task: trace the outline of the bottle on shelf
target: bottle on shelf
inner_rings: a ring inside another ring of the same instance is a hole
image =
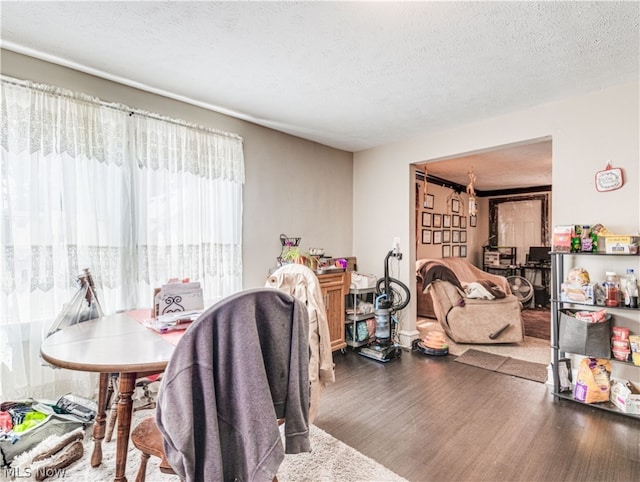
[[[591,229],[592,247],[592,252],[597,252],[598,250],[598,240],[597,233],[595,230]]]
[[[606,272],[606,280],[604,285],[605,289],[605,305],[611,307],[617,307],[619,304],[620,290],[618,278],[617,274],[614,272]]]
[[[582,225],[575,225],[572,227],[571,244],[571,252],[581,252]]]
[[[624,303],[626,307],[633,308],[638,308],[638,290],[637,281],[634,270],[635,269],[629,268],[626,271],[624,290]]]

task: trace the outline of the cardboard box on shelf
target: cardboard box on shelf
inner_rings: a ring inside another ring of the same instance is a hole
[[[610,391],[610,401],[623,412],[631,414],[640,414],[640,385],[627,380],[613,379]]]
[[[607,234],[607,235],[598,235],[598,252],[603,252],[607,254],[636,254],[640,243],[640,236],[634,235],[619,235]]]
[[[553,251],[561,253],[567,253],[571,251],[571,241],[573,229],[572,226],[555,226],[553,232]]]

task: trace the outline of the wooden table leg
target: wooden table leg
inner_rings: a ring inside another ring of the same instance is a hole
[[[135,382],[137,377],[137,373],[121,373],[120,378],[119,389],[120,397],[118,402],[117,419],[116,463],[115,482],[126,482],[126,464],[132,412],[132,395],[135,388]]]
[[[110,383],[110,373],[100,373],[99,382],[97,414],[96,418],[94,422],[93,432],[94,448],[91,459],[91,463],[92,467],[96,467],[100,465],[102,461],[102,441],[105,435],[106,415],[107,393]]]

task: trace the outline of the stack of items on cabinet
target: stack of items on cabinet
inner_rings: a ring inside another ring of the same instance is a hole
[[[568,303],[577,303],[587,305],[595,305],[615,308],[615,307],[638,308],[638,285],[634,269],[628,267],[626,274],[621,281],[616,272],[606,271],[606,279],[602,282],[592,282],[587,270],[580,267],[574,267],[569,272],[566,280],[561,284],[560,295],[560,301]]]
[[[611,254],[637,254],[640,243],[640,235],[619,234],[613,233],[601,224],[593,225],[563,225],[554,227],[553,236],[553,251],[559,253],[569,253],[592,252]]]

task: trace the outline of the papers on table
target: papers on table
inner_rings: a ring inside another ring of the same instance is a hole
[[[173,331],[186,330],[190,325],[194,321],[202,314],[203,310],[194,310],[186,312],[178,312],[161,315],[154,319],[145,320],[144,325],[159,333],[165,333]]]
[[[158,316],[155,320],[159,323],[166,324],[172,324],[189,323],[195,320],[204,310],[194,310],[192,311],[176,312]]]

